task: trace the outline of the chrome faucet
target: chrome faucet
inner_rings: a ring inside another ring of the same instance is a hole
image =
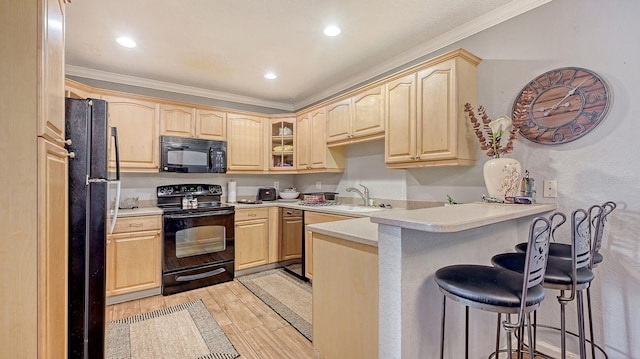
[[[369,189],[365,186],[360,184],[360,186],[364,188],[364,193],[362,192],[358,189],[354,187],[350,187],[345,190],[348,192],[354,192],[358,194],[362,198],[364,202],[364,206],[368,206],[369,204],[370,198]]]

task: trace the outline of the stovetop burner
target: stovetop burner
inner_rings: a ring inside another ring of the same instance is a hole
[[[300,202],[299,205],[305,206],[316,207],[320,207],[329,206],[338,205],[342,204],[340,202],[324,201],[322,202]]]
[[[204,184],[177,184],[179,185],[158,186],[157,191],[158,207],[162,208],[164,213],[194,213],[198,212],[234,209],[234,206],[227,205],[221,203],[222,186],[218,185]],[[193,199],[197,203],[197,207],[183,207],[183,198]]]

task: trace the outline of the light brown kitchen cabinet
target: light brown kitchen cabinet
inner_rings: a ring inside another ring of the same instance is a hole
[[[160,134],[163,135],[171,136],[217,140],[224,140],[226,137],[226,113],[210,109],[168,104],[160,104]]]
[[[80,99],[84,99],[92,97],[96,97],[97,95],[93,93],[93,89],[90,87],[80,83],[67,79],[65,79],[64,92],[65,90],[65,97]]]
[[[36,1],[0,1],[0,73],[2,77],[0,84],[1,111],[0,134],[4,157],[0,180],[5,195],[0,212],[0,227],[2,231],[0,243],[0,344],[3,358],[66,358],[68,354],[66,335],[68,331],[67,283],[68,279],[68,235],[67,152],[63,145],[65,130],[64,76],[65,22],[65,2],[61,0],[40,0]]]
[[[313,241],[314,264],[313,295],[313,343],[321,358],[378,358],[379,291],[378,286],[378,248],[326,235],[315,233]]]
[[[159,105],[154,102],[147,101],[133,97],[128,97],[111,94],[102,94],[100,97],[108,102],[109,127],[117,127],[119,143],[120,169],[124,172],[159,172]],[[109,164],[110,169],[115,169],[115,154],[112,145]]]
[[[461,49],[437,58],[414,72],[392,80],[385,84],[387,103],[385,113],[386,120],[385,157],[387,168],[403,168],[450,165],[474,165],[476,156],[476,150],[471,126],[467,126],[467,121],[463,110],[465,102],[476,103],[476,67],[481,59]]]
[[[377,86],[355,94],[351,97],[331,104],[327,106],[327,141],[328,145],[333,146],[341,145],[383,138],[385,130],[384,111],[385,95],[384,86]]]
[[[304,211],[305,237],[305,277],[312,279],[313,275],[313,239],[314,233],[306,229],[306,225],[352,219],[352,217],[316,212],[308,211]]]
[[[195,137],[197,138],[213,140],[226,140],[227,113],[225,112],[211,109],[201,108],[196,108],[195,119]]]
[[[270,147],[268,150],[270,154],[269,170],[273,172],[280,172],[295,173],[295,150],[296,146],[295,135],[296,131],[295,126],[297,121],[293,118],[272,118],[270,124]]]
[[[235,270],[241,270],[267,264],[269,263],[270,226],[269,217],[269,208],[263,207],[262,208],[244,209],[236,209],[235,218]]]
[[[344,148],[328,148],[326,144],[325,131],[326,133],[326,122],[325,109],[321,108],[302,114],[296,118],[296,127],[297,131],[296,140],[297,145],[296,156],[297,168],[299,173],[312,172],[344,172]]]
[[[267,118],[232,113],[228,113],[227,118],[227,166],[229,172],[247,172],[260,173],[267,170],[265,155],[266,131]]]
[[[162,135],[184,137],[194,137],[195,133],[195,108],[191,107],[164,104],[160,104],[160,134]]]
[[[39,158],[38,179],[38,207],[41,213],[38,219],[38,249],[38,302],[39,322],[38,331],[40,340],[39,347],[43,357],[51,358],[67,352],[66,343],[59,338],[59,333],[67,329],[68,265],[68,154],[66,150],[40,137],[38,143]]]
[[[41,112],[48,114],[54,113],[65,114],[64,88],[65,38],[65,0],[44,0],[41,5],[43,9],[42,60],[42,95]],[[65,131],[65,116],[39,116],[38,127],[38,135],[59,144],[64,141]]]
[[[161,216],[143,216],[118,218],[113,234],[107,236],[107,269],[106,273],[107,287],[107,297],[153,290],[159,293],[161,285],[161,274],[162,246],[161,241],[162,225]]]

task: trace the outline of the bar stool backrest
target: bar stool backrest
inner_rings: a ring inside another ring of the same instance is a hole
[[[616,202],[609,201],[604,203],[601,207],[601,212],[599,217],[592,219],[592,223],[597,219],[597,223],[594,225],[595,233],[593,240],[591,262],[590,268],[594,268],[598,264],[593,261],[601,248],[603,235],[604,231],[604,227],[606,223],[608,215],[616,208]]]
[[[548,256],[551,227],[550,221],[542,217],[537,217],[532,222],[530,226],[529,239],[526,256],[527,261],[525,264],[524,272],[526,281],[525,290],[543,282]]]
[[[577,209],[572,214],[572,259],[574,262],[573,268],[574,272],[578,269],[590,266],[591,252],[591,243],[592,223],[590,213],[594,211],[599,213],[593,216],[593,219],[599,218],[601,211],[601,206],[592,206],[588,212],[583,209]],[[574,274],[573,278],[576,278],[575,273]]]

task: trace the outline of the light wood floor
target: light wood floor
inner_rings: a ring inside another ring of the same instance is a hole
[[[115,320],[198,299],[202,300],[240,355],[239,359],[280,359],[289,358],[294,359],[319,358],[317,353],[310,342],[288,323],[241,284],[235,281],[167,296],[160,295],[113,305],[106,307],[106,321]]]

